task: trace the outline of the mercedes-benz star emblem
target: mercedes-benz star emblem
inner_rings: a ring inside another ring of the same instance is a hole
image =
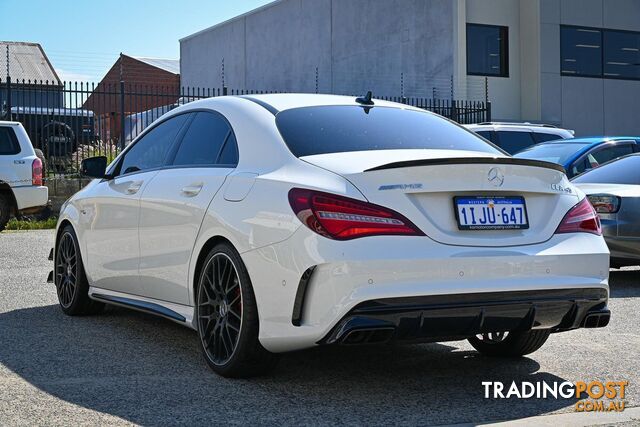
[[[504,179],[504,174],[499,168],[495,167],[489,170],[487,179],[491,183],[496,187],[499,187],[503,185]]]

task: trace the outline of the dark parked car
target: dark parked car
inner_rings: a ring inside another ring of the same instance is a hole
[[[607,162],[626,155],[640,152],[640,137],[591,137],[589,138],[576,138],[543,143],[532,146],[515,154],[514,157],[548,161],[562,165],[565,169],[568,177],[573,177],[589,170],[594,169]]]
[[[598,168],[577,176],[572,182],[585,192],[598,213],[602,223],[603,234],[611,253],[611,266],[617,268],[623,266],[640,264],[640,154],[633,154],[607,163]]]

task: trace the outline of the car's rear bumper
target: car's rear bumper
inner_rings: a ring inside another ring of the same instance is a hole
[[[25,186],[12,187],[17,206],[18,211],[24,211],[33,208],[37,210],[36,208],[41,208],[47,205],[48,199],[48,187],[44,186],[33,186],[29,185]]]
[[[398,341],[421,342],[459,340],[481,333],[505,331],[525,331],[533,329],[547,329],[557,332],[584,327],[603,327],[608,324],[610,315],[607,305],[608,292],[604,289],[563,289],[424,296],[401,298],[387,298],[362,302],[354,307],[318,344],[359,344]]]
[[[476,295],[487,293],[510,293],[520,291],[544,291],[574,289],[590,289],[608,294],[609,252],[602,237],[586,233],[556,235],[543,243],[513,247],[469,247],[438,244],[429,238],[394,236],[373,237],[346,241],[333,241],[317,235],[302,226],[290,239],[241,254],[251,278],[257,302],[260,321],[259,340],[268,351],[279,352],[312,347],[326,338],[341,320],[362,303],[398,298]],[[519,306],[517,315],[524,317],[522,310]]]

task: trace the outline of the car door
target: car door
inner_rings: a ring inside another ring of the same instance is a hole
[[[189,287],[189,264],[199,229],[209,205],[229,174],[237,164],[238,156],[235,138],[229,123],[221,114],[211,111],[201,111],[196,113],[172,155],[171,166],[159,172],[144,190],[141,200],[141,212],[139,232],[141,254],[140,258],[139,271],[143,296],[181,304],[188,304]]]
[[[611,143],[606,143],[593,148],[583,155],[573,163],[567,172],[570,178],[591,169],[595,168],[607,162],[634,152],[635,148],[635,141],[629,140],[631,141],[618,141]]]
[[[102,180],[91,189],[90,196],[79,200],[80,221],[84,228],[86,255],[86,269],[90,283],[93,287],[134,294],[140,294],[140,284],[138,276],[138,268],[140,252],[139,247],[138,229],[140,214],[140,197],[145,187],[164,165],[171,151],[172,146],[190,115],[178,115],[159,123],[132,144],[123,155],[113,169],[114,178]]]

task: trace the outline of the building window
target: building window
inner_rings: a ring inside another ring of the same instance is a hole
[[[612,78],[631,79],[640,79],[640,33],[622,31],[604,30],[604,58],[603,71],[604,77]]]
[[[602,73],[602,31],[597,29],[561,26],[561,73],[567,75],[595,77],[601,77]]]
[[[640,79],[640,33],[627,31],[566,26],[561,26],[561,74],[572,76],[625,79]]]
[[[473,75],[503,77],[508,77],[508,27],[477,24],[467,24],[466,32],[467,42],[467,75]]]

